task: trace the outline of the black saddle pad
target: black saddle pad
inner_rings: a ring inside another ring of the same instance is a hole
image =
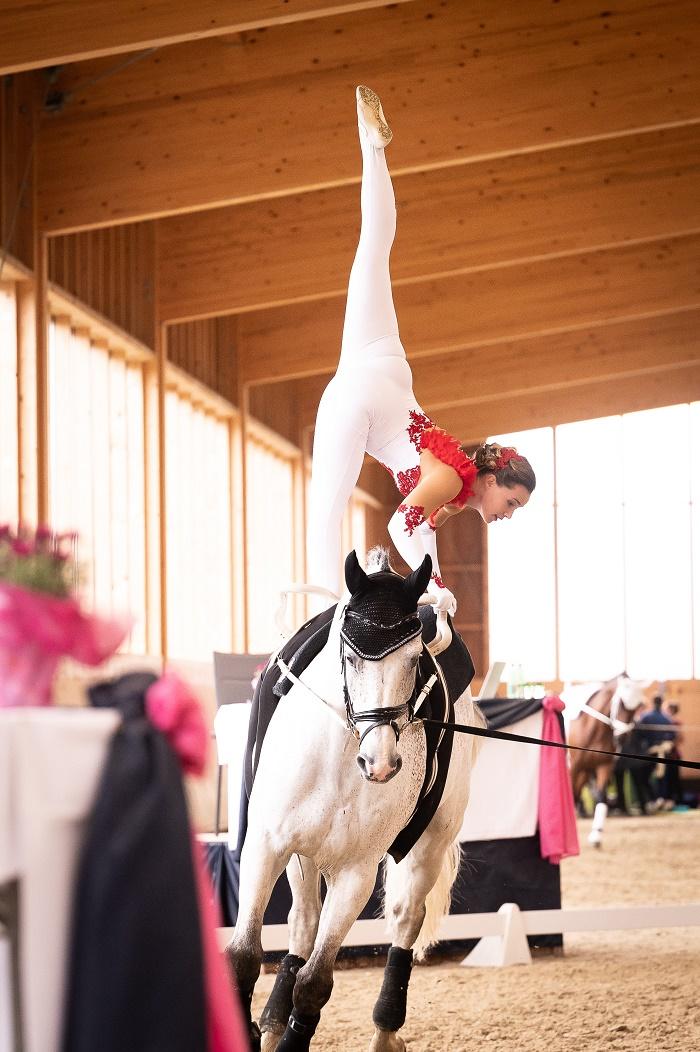
[[[425,728],[427,752],[425,777],[415,812],[388,851],[399,862],[415,844],[437,810],[444,788],[452,748],[453,732],[431,726]],[[241,796],[238,852],[242,847],[247,827],[247,802],[250,796],[264,737],[280,697],[289,690],[291,683],[272,659],[259,679],[253,698],[244,763],[244,792]],[[470,684],[474,674],[474,667],[466,645],[449,620],[453,642],[437,659],[447,687],[446,697],[439,680],[421,707],[420,716],[447,722],[454,722],[454,702]],[[327,643],[335,609],[335,605],[305,623],[285,645],[278,654],[298,677]],[[424,643],[430,642],[436,634],[436,615],[431,607],[420,608]],[[425,650],[419,665],[419,689],[434,671],[433,661]]]

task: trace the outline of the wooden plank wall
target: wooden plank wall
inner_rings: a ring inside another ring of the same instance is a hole
[[[39,92],[39,84],[35,75],[0,77],[0,247],[30,268],[33,261],[35,172],[34,159],[34,140]]]
[[[168,326],[167,348],[168,360],[235,405],[238,401],[236,354],[236,317],[228,316]]]
[[[66,236],[49,238],[49,280],[67,291],[151,348],[155,346],[156,288],[156,230],[152,223],[138,223],[117,227],[86,231]]]

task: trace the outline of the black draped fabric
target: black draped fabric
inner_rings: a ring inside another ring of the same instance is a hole
[[[463,842],[461,846],[461,861],[459,873],[453,889],[450,913],[459,914],[495,912],[505,903],[515,903],[522,910],[561,909],[560,867],[541,857],[539,832],[532,836],[497,840]],[[527,936],[530,946],[559,947],[564,943],[560,934]],[[474,940],[448,940],[439,944],[437,953],[458,949],[466,953],[479,941]]]
[[[542,708],[542,699],[504,698],[494,697],[496,698],[480,699],[479,705],[487,721],[489,729],[498,730],[511,726],[515,723],[528,717]]]
[[[144,694],[156,677],[138,672],[90,690],[92,704],[119,708],[124,720],[112,741],[85,837],[77,873],[63,1045],[63,1052],[202,1052],[207,1048],[204,983],[199,912],[192,856],[190,829],[179,763],[166,738],[144,716]]]

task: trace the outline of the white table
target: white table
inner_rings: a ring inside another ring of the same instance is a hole
[[[25,1052],[58,1052],[60,1046],[74,875],[85,821],[90,812],[110,740],[121,719],[115,710],[29,708],[0,710],[0,884],[19,881],[20,984]],[[11,1005],[9,956],[6,944],[0,956],[0,1006]],[[12,1052],[13,1030],[5,1017],[0,1023],[0,1052]]]

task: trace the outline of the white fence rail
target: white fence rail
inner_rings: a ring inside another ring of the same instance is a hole
[[[491,945],[497,959],[501,952],[504,959],[485,960],[475,947],[475,963],[511,963],[509,949],[517,942],[522,952],[524,936],[573,932],[648,929],[700,926],[700,903],[657,906],[631,906],[522,911],[508,903],[497,913],[455,914],[443,918],[440,930],[440,940],[471,939],[495,939],[501,946]],[[389,939],[384,919],[356,920],[344,941],[345,946],[389,945]],[[267,951],[287,950],[289,941],[287,924],[265,925],[262,931],[263,949]],[[219,934],[222,946],[230,939],[233,929],[221,928]]]

